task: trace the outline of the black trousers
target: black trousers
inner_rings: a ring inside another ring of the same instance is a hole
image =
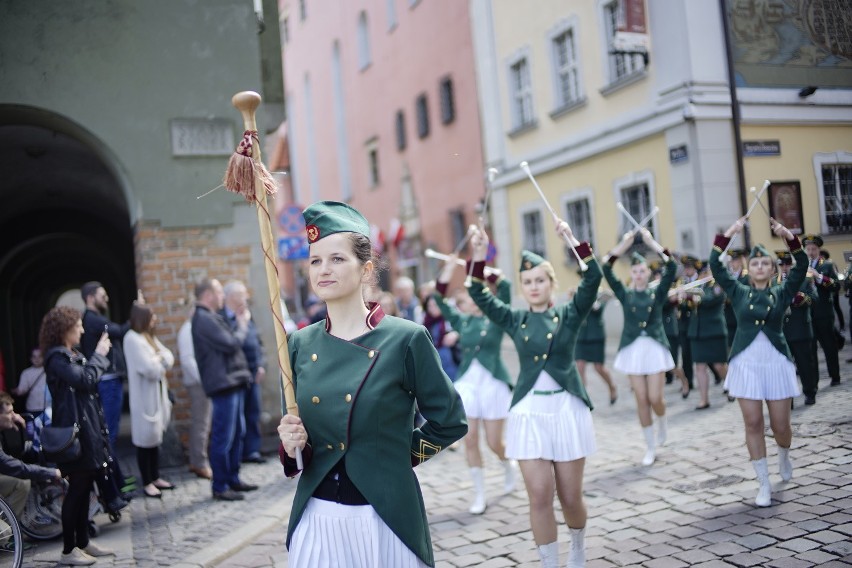
[[[817,342],[822,347],[825,357],[829,377],[833,380],[838,380],[840,379],[838,350],[835,337],[833,323],[833,318],[815,318],[813,322],[813,328],[815,339],[812,346],[812,350],[815,362],[817,359]]]
[[[83,548],[87,547],[89,542],[88,523],[89,502],[97,471],[93,470],[68,473],[68,488],[62,504],[63,553],[68,555],[74,547]]]
[[[807,397],[814,397],[818,389],[818,369],[816,360],[814,356],[813,341],[806,340],[802,341],[788,341],[788,345],[793,356],[797,372],[801,380],[803,393]]]
[[[694,367],[690,341],[685,332],[679,335],[682,360],[682,366],[690,388],[693,388],[694,371]]]
[[[159,447],[147,448],[137,447],[137,460],[141,475],[143,486],[150,484],[159,479]]]

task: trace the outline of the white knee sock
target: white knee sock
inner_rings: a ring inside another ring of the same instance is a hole
[[[585,533],[585,527],[578,529],[568,527],[572,538],[571,539],[570,548],[568,559],[566,564],[566,568],[583,568],[585,565],[585,545],[584,541]]]
[[[503,492],[507,495],[512,493],[516,486],[516,474],[514,460],[506,459],[501,462],[504,468],[504,488]]]
[[[766,458],[765,457],[758,460],[754,460],[751,462],[755,471],[757,479],[759,483],[759,488],[758,493],[755,499],[755,504],[760,507],[766,507],[771,505],[771,485],[769,479],[768,467]]]
[[[666,415],[657,417],[657,424],[658,428],[657,435],[657,446],[663,446],[667,439],[667,419]]]
[[[482,514],[485,510],[487,505],[486,500],[484,478],[483,469],[480,467],[470,467],[470,474],[472,479],[474,491],[474,499],[469,509],[469,513],[474,514]]]
[[[788,481],[792,479],[793,475],[793,466],[789,456],[790,448],[784,448],[778,445],[779,467],[779,473],[783,481]]]
[[[541,561],[542,568],[558,568],[559,560],[559,549],[558,542],[553,542],[548,544],[542,545],[537,547]]]

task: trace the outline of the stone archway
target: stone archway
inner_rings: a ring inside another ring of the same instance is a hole
[[[126,318],[136,291],[133,233],[127,186],[117,173],[117,164],[111,163],[99,143],[89,132],[61,116],[43,110],[9,105],[0,105],[0,204],[0,223],[4,235],[0,242],[0,342],[6,369],[6,388],[16,385],[21,371],[29,364],[28,352],[36,343],[41,318],[63,293],[91,280],[100,280],[109,292],[112,319],[120,321]]]

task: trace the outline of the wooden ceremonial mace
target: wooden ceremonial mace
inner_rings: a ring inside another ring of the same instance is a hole
[[[239,110],[243,118],[245,134],[236,154],[232,157],[225,179],[226,189],[242,194],[250,202],[254,202],[256,206],[270,302],[270,309],[273,314],[278,363],[281,379],[281,388],[287,413],[294,416],[299,416],[292,379],[292,373],[281,305],[280,284],[274,252],[275,248],[266,193],[274,191],[274,183],[261,161],[261,153],[256,124],[256,111],[261,101],[260,95],[252,91],[242,91],[232,97],[232,105]],[[303,469],[301,451],[297,450],[296,459],[298,468]],[[246,179],[247,172],[251,172],[251,182]],[[252,161],[247,163],[246,157]]]

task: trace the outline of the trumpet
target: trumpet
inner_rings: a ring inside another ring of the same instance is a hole
[[[426,257],[444,261],[449,261],[450,255],[443,254],[436,251],[428,247],[423,253]],[[500,275],[500,270],[486,266],[485,269],[485,276],[496,275]],[[461,259],[456,259],[456,263],[460,266],[466,266],[466,262]]]

